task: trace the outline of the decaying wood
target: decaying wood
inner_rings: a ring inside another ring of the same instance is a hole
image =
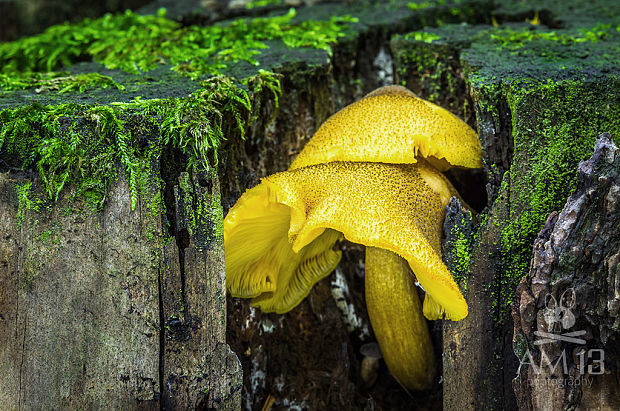
[[[159,171],[155,166],[149,185],[143,192],[135,210],[131,210],[129,187],[122,175],[110,188],[105,206],[100,212],[85,208],[68,194],[51,206],[29,211],[21,218],[18,214],[18,201],[15,186],[31,180],[26,178],[18,179],[10,174],[0,174],[0,361],[0,403],[3,409],[36,409],[42,406],[51,409],[153,409],[162,406],[168,409],[238,409],[240,405],[241,372],[239,362],[226,343],[226,329],[223,239],[216,231],[219,210],[210,206],[219,202],[219,185],[215,177],[203,176],[190,179],[189,192],[180,191],[178,182],[172,184],[177,200],[169,206],[177,223],[172,233],[163,232],[162,214],[153,211],[150,200],[160,193]],[[203,210],[200,229],[189,230],[188,214]],[[41,180],[34,178],[33,188]]]
[[[512,311],[515,327],[513,346],[521,364],[514,384],[520,410],[589,409],[609,410],[620,409],[618,373],[620,326],[620,186],[620,152],[606,133],[597,142],[593,156],[579,165],[576,189],[561,212],[551,214],[534,245],[534,253],[529,274],[519,285]]]
[[[0,174],[0,302],[0,402],[4,409],[36,409],[40,407],[59,409],[149,407],[157,401],[159,390],[159,339],[158,264],[153,260],[151,242],[146,234],[150,222],[140,206],[135,212],[131,212],[128,184],[122,179],[110,189],[108,204],[101,213],[81,212],[73,208],[74,204],[64,198],[49,210],[27,212],[19,229],[18,205],[14,184],[24,182],[13,180],[8,174]]]
[[[203,215],[201,222],[196,210],[210,210],[213,201],[219,202],[219,183],[215,177],[203,176],[205,180],[189,177],[184,171],[180,178],[190,182],[189,192],[182,191],[177,183],[174,188],[175,227],[176,241],[168,243],[163,252],[167,270],[162,271],[161,282],[164,349],[163,354],[163,405],[165,409],[238,409],[241,398],[241,375],[239,362],[226,343],[226,297],[224,271],[224,257],[222,239],[212,232],[217,224],[217,215]],[[191,221],[197,218],[201,224],[197,226]]]

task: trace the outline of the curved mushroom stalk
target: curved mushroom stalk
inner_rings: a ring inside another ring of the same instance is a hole
[[[424,390],[430,388],[436,375],[436,364],[427,323],[424,317],[412,273],[406,260],[393,252],[373,247],[367,247],[365,262],[365,289],[367,309],[374,333],[381,349],[385,361],[391,373],[403,386],[416,390]]]

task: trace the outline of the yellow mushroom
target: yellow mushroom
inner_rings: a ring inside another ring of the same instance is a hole
[[[346,107],[329,118],[319,129],[291,165],[291,169],[333,161],[363,161],[389,163],[414,163],[422,156],[437,169],[444,171],[453,166],[472,168],[482,168],[480,143],[476,134],[468,125],[445,109],[417,97],[402,86],[388,86],[376,90],[357,102]]]
[[[446,178],[421,155],[433,153],[431,161],[442,166],[451,161],[460,166],[480,165],[480,146],[471,141],[472,130],[451,114],[414,96],[403,87],[382,88],[328,119],[287,171],[264,178],[259,185],[246,191],[227,215],[224,222],[227,288],[233,296],[251,298],[254,305],[267,312],[286,313],[308,295],[312,286],[336,267],[342,254],[333,247],[343,236],[350,241],[367,246],[366,269],[366,298],[370,319],[385,360],[392,374],[407,388],[428,389],[435,375],[435,364],[428,328],[421,312],[412,270],[425,291],[424,314],[427,318],[463,319],[467,314],[467,305],[452,277],[442,261],[440,245],[445,208],[451,196],[458,194]],[[434,146],[432,142],[441,133],[450,135],[472,148],[464,150],[455,143],[443,142],[441,146]],[[400,117],[392,114],[374,115],[389,110],[400,112]],[[414,107],[417,111],[403,113],[401,106]],[[434,122],[444,119],[433,127],[423,121]],[[391,129],[385,120],[395,123]],[[408,152],[399,154],[397,147]]]
[[[376,337],[389,370],[401,384],[409,388],[421,390],[431,386],[436,374],[436,365],[427,323],[423,316],[418,295],[411,271],[405,259],[390,251],[367,246],[365,262],[365,290],[367,309]],[[386,303],[386,298],[399,302],[394,304]]]

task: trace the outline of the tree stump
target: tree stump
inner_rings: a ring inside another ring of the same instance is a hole
[[[44,62],[32,79],[0,77],[0,85],[13,84],[0,97],[0,405],[3,409],[44,408],[283,409],[511,409],[553,405],[595,407],[595,395],[614,409],[612,373],[594,378],[592,387],[554,387],[552,399],[527,383],[534,369],[521,364],[527,346],[535,361],[558,354],[534,346],[533,332],[556,333],[533,316],[544,311],[543,293],[563,302],[562,294],[574,281],[576,292],[575,330],[587,329],[587,349],[605,351],[605,372],[615,372],[615,301],[613,273],[602,276],[601,263],[615,268],[613,242],[586,239],[586,233],[604,229],[612,217],[592,193],[592,207],[580,214],[580,225],[559,245],[553,270],[562,280],[535,294],[533,281],[542,253],[552,231],[537,239],[550,213],[561,210],[571,193],[584,189],[576,177],[579,163],[591,157],[596,137],[607,131],[616,142],[620,131],[620,73],[617,65],[619,5],[601,0],[533,3],[508,1],[466,0],[449,2],[373,1],[324,3],[298,8],[293,19],[285,3],[275,1],[265,7],[229,9],[229,2],[183,1],[173,6],[158,31],[175,24],[197,30],[225,17],[238,30],[258,18],[278,16],[280,25],[320,22],[313,40],[335,35],[330,45],[287,46],[281,38],[263,39],[266,48],[246,53],[256,62],[217,60],[225,66],[215,78],[203,73],[187,77],[195,65],[158,56],[132,73],[87,54],[69,55],[67,71],[47,78]],[[455,202],[449,207],[445,225],[444,257],[468,301],[470,313],[465,321],[431,323],[436,355],[444,369],[430,391],[408,396],[377,359],[363,295],[363,249],[345,242],[342,264],[291,312],[281,315],[260,313],[245,300],[226,298],[221,219],[242,193],[266,175],[286,169],[320,124],[336,111],[379,86],[400,83],[458,115],[478,131],[483,146],[485,169],[477,172],[451,171],[449,177],[477,215],[464,214]],[[582,365],[593,375],[596,357],[568,357],[570,373]],[[591,180],[593,192],[614,196],[609,180]],[[592,244],[573,260],[567,247],[586,240]],[[162,2],[154,2],[142,12],[154,19]],[[339,16],[347,23],[327,23]]]

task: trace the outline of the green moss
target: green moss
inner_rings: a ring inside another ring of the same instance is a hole
[[[15,186],[18,201],[17,224],[17,229],[20,230],[22,225],[25,220],[26,212],[31,210],[37,212],[39,211],[40,206],[42,202],[40,199],[32,197],[31,188],[32,190],[32,182],[25,182],[27,183],[17,184]]]
[[[463,212],[459,204],[457,213],[449,212],[444,223],[444,230],[447,230],[444,244],[443,253],[444,260],[455,280],[463,292],[467,292],[467,285],[470,272],[470,266],[472,259],[472,251],[478,239],[473,226],[473,217],[471,212]],[[454,210],[451,204],[447,210]]]
[[[538,82],[530,79],[511,79],[498,83],[482,76],[475,76],[473,95],[479,114],[494,126],[501,124],[500,119],[493,117],[498,111],[491,103],[498,104],[504,99],[508,104],[507,111],[512,119],[511,125],[514,150],[509,169],[501,177],[499,189],[499,195],[493,207],[501,218],[495,218],[494,223],[500,232],[497,254],[488,256],[496,262],[499,270],[496,277],[498,288],[493,301],[497,321],[501,322],[509,313],[515,290],[521,278],[529,272],[533,243],[550,213],[563,208],[567,198],[575,188],[578,163],[590,157],[597,137],[604,132],[610,132],[616,141],[620,135],[620,107],[617,103],[620,89],[620,78],[612,76],[605,79],[595,78],[591,81],[571,80]],[[483,129],[489,124],[479,124]]]
[[[538,40],[556,42],[563,45],[574,43],[580,43],[587,42],[594,43],[602,40],[610,36],[610,24],[599,24],[591,28],[579,28],[576,33],[570,32],[564,32],[550,31],[532,26],[516,29],[508,27],[494,29],[490,31],[490,38],[494,43],[503,48],[509,50],[517,50],[522,48],[527,44]]]
[[[111,77],[95,73],[89,73],[69,75],[67,72],[58,72],[54,73],[39,73],[25,74],[16,73],[9,75],[0,73],[0,88],[7,90],[20,90],[34,88],[37,93],[52,91],[57,91],[60,93],[64,93],[77,91],[81,93],[89,89],[96,88],[104,88],[114,87],[119,90],[124,90],[123,86],[115,82]]]
[[[41,271],[38,267],[34,266],[34,264],[31,258],[24,258],[24,264],[21,270],[21,284],[24,291],[31,291],[34,287],[36,281],[40,275]]]
[[[417,31],[415,32],[408,33],[403,37],[407,40],[411,40],[420,41],[427,43],[431,43],[435,40],[439,39],[440,37],[438,35],[424,31]]]
[[[221,204],[221,198],[218,192],[211,196],[211,200],[209,206],[209,214],[211,217],[211,221],[215,223],[213,228],[213,232],[214,238],[219,239],[223,241],[224,237],[224,225],[223,221],[224,219],[223,210]]]
[[[288,47],[309,47],[331,52],[331,45],[341,36],[346,24],[357,20],[349,16],[335,16],[326,21],[309,21],[293,22],[296,12],[292,8],[286,15],[245,19],[208,26],[184,26],[165,17],[163,8],[156,16],[141,16],[130,11],[93,20],[87,19],[79,23],[53,26],[41,34],[12,42],[0,44],[0,73],[6,75],[0,85],[10,89],[34,86],[42,81],[52,81],[56,75],[42,75],[36,73],[47,73],[71,66],[78,61],[91,60],[101,63],[108,69],[118,69],[131,73],[147,72],[165,64],[170,64],[177,73],[194,78],[206,75],[221,75],[231,64],[241,61],[259,65],[255,57],[268,47],[265,41],[279,39]],[[111,79],[78,77],[66,79],[62,89],[84,89],[95,84],[114,85]]]
[[[502,236],[501,240],[502,256],[506,264],[504,302],[510,304],[512,293],[521,277],[528,272],[531,258],[533,240],[542,228],[550,212],[561,210],[576,184],[576,170],[578,163],[591,155],[595,140],[602,132],[610,132],[616,140],[620,134],[620,107],[617,103],[620,78],[601,83],[586,83],[578,81],[567,81],[525,85],[512,84],[507,91],[508,101],[513,118],[514,158],[510,169],[505,176],[500,199],[511,204],[507,221],[501,227]]]
[[[114,172],[115,159],[120,159],[129,172],[133,188],[135,188],[135,167],[131,160],[134,155],[127,131],[112,108],[101,106],[87,107],[71,104],[57,106],[41,106],[35,105],[13,109],[6,109],[0,112],[0,148],[4,149],[22,168],[34,167],[38,170],[49,198],[56,201],[63,187],[69,182],[79,180],[78,193],[88,198],[102,198]],[[89,119],[98,126],[97,132],[85,134],[79,125],[80,120]]]
[[[54,245],[59,245],[61,241],[60,240],[60,234],[62,230],[62,226],[59,222],[55,222],[50,229],[45,230],[39,234],[38,239],[40,242],[47,246]]]
[[[252,91],[253,96],[255,97],[253,101],[252,116],[249,121],[251,123],[258,119],[261,112],[262,98],[266,92],[273,99],[274,107],[272,115],[273,117],[277,114],[279,107],[279,97],[282,93],[280,80],[282,75],[273,73],[260,69],[259,69],[258,74],[247,78],[243,80],[243,84]],[[269,122],[274,118],[270,118],[267,122]]]
[[[179,182],[179,191],[176,195],[182,199],[183,211],[186,227],[190,235],[194,236],[197,232],[195,209],[194,195],[194,187],[189,173],[185,172],[180,175]]]
[[[247,9],[260,8],[258,7],[275,6],[282,5],[282,0],[250,0],[246,6]]]
[[[260,98],[252,98],[245,89],[223,76],[202,82],[202,87],[189,97],[163,100],[136,101],[129,103],[120,103],[110,106],[67,104],[52,106],[33,105],[0,111],[0,149],[8,153],[15,166],[23,168],[34,168],[38,171],[49,199],[56,201],[65,186],[71,183],[76,186],[75,196],[85,198],[92,207],[99,207],[103,203],[108,188],[117,175],[116,163],[120,165],[130,186],[132,208],[136,206],[142,180],[149,178],[150,150],[154,145],[168,145],[180,150],[187,159],[187,169],[198,173],[207,171],[217,165],[217,150],[224,138],[223,125],[225,121],[235,125],[235,132],[243,139],[248,123],[255,118]],[[246,80],[252,94],[270,92],[276,100],[280,91],[279,79],[269,72],[260,72],[257,76]],[[160,136],[160,141],[141,144],[138,138],[144,131],[154,127],[160,132],[147,134]],[[24,205],[32,204],[25,200],[29,191],[24,188],[22,194]]]
[[[450,5],[459,5],[461,2],[461,0],[431,0],[433,1],[426,0],[418,1],[407,4],[407,7],[412,10],[416,11],[439,6]],[[462,11],[461,8],[451,8],[451,12],[456,15]]]
[[[454,275],[458,282],[462,278],[466,278],[466,274],[468,271],[471,260],[471,238],[467,237],[463,233],[459,232],[457,236],[454,244],[454,248],[456,255],[456,259],[457,263]]]
[[[467,64],[477,69],[471,80],[475,83],[480,76],[486,83],[493,75],[495,80],[502,80],[509,83],[512,79],[541,81],[545,81],[549,78],[562,80],[567,79],[587,80],[587,78],[600,77],[612,72],[617,72],[617,56],[620,51],[620,42],[617,34],[612,35],[610,31],[592,31],[593,35],[574,36],[575,30],[568,31],[548,32],[536,30],[531,41],[521,41],[531,35],[530,29],[525,29],[526,37],[519,35],[512,42],[509,38],[492,38],[493,34],[502,33],[507,29],[496,28],[480,33],[479,38],[463,53]],[[550,34],[543,38],[542,33]]]
[[[187,172],[181,173],[178,183],[178,191],[175,192],[183,208],[179,211],[182,226],[187,229],[194,242],[200,247],[209,243],[214,240],[223,240],[223,211],[221,205],[219,193],[205,188],[200,183],[201,179],[215,180],[217,178],[213,170],[203,174],[198,178]]]
[[[405,85],[412,89],[422,97],[434,103],[439,104],[457,114],[462,118],[465,118],[463,102],[456,98],[464,89],[464,83],[461,77],[454,70],[454,62],[458,55],[451,45],[438,40],[442,38],[433,32],[423,31],[417,31],[401,36],[395,36],[391,42],[396,62],[396,68],[399,78],[403,80]]]
[[[445,4],[445,0],[440,0],[436,1],[424,1],[412,3],[408,3],[407,7],[412,10],[422,10],[427,8],[434,7],[441,4]]]

